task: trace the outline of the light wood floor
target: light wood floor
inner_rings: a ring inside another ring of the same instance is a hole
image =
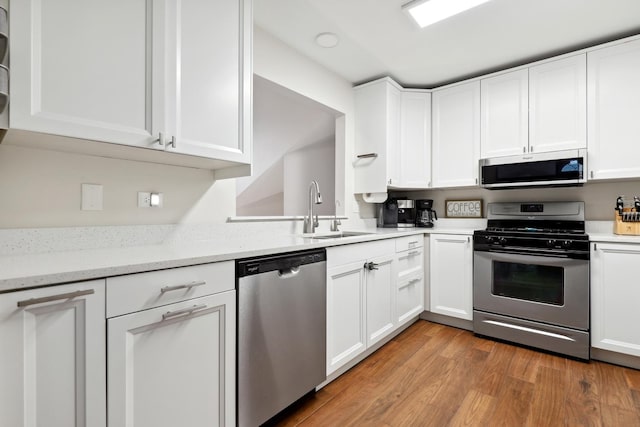
[[[277,421],[278,426],[512,426],[610,426],[617,427],[640,426],[640,371],[593,361],[586,363],[477,337],[469,332],[421,320],[355,367],[310,397],[286,411]]]

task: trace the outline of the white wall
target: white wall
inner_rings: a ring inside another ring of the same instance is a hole
[[[258,27],[254,30],[254,73],[262,77],[318,102],[332,109],[344,114],[344,119],[338,121],[336,131],[336,173],[337,179],[343,179],[345,183],[343,195],[340,188],[336,189],[336,198],[340,200],[347,215],[352,216],[354,212],[359,212],[360,207],[353,195],[353,173],[351,162],[346,159],[353,159],[354,135],[354,102],[352,84],[336,74],[320,66],[310,59],[302,55]],[[338,130],[344,127],[343,140]]]

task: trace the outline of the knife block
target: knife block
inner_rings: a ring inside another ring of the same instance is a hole
[[[615,210],[614,234],[623,235],[640,235],[640,220],[636,221],[623,221],[621,215]],[[629,212],[632,210],[629,208],[624,208],[624,212]]]

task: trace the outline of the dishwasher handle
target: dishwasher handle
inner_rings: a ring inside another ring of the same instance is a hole
[[[278,276],[282,279],[288,279],[297,276],[300,271],[300,267],[298,266],[296,267],[291,267],[283,269],[278,270]]]

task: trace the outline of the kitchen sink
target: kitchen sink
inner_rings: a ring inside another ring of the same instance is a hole
[[[331,239],[351,237],[368,235],[375,234],[371,232],[349,231],[343,231],[327,234],[314,235],[304,236],[309,237],[313,239]]]

